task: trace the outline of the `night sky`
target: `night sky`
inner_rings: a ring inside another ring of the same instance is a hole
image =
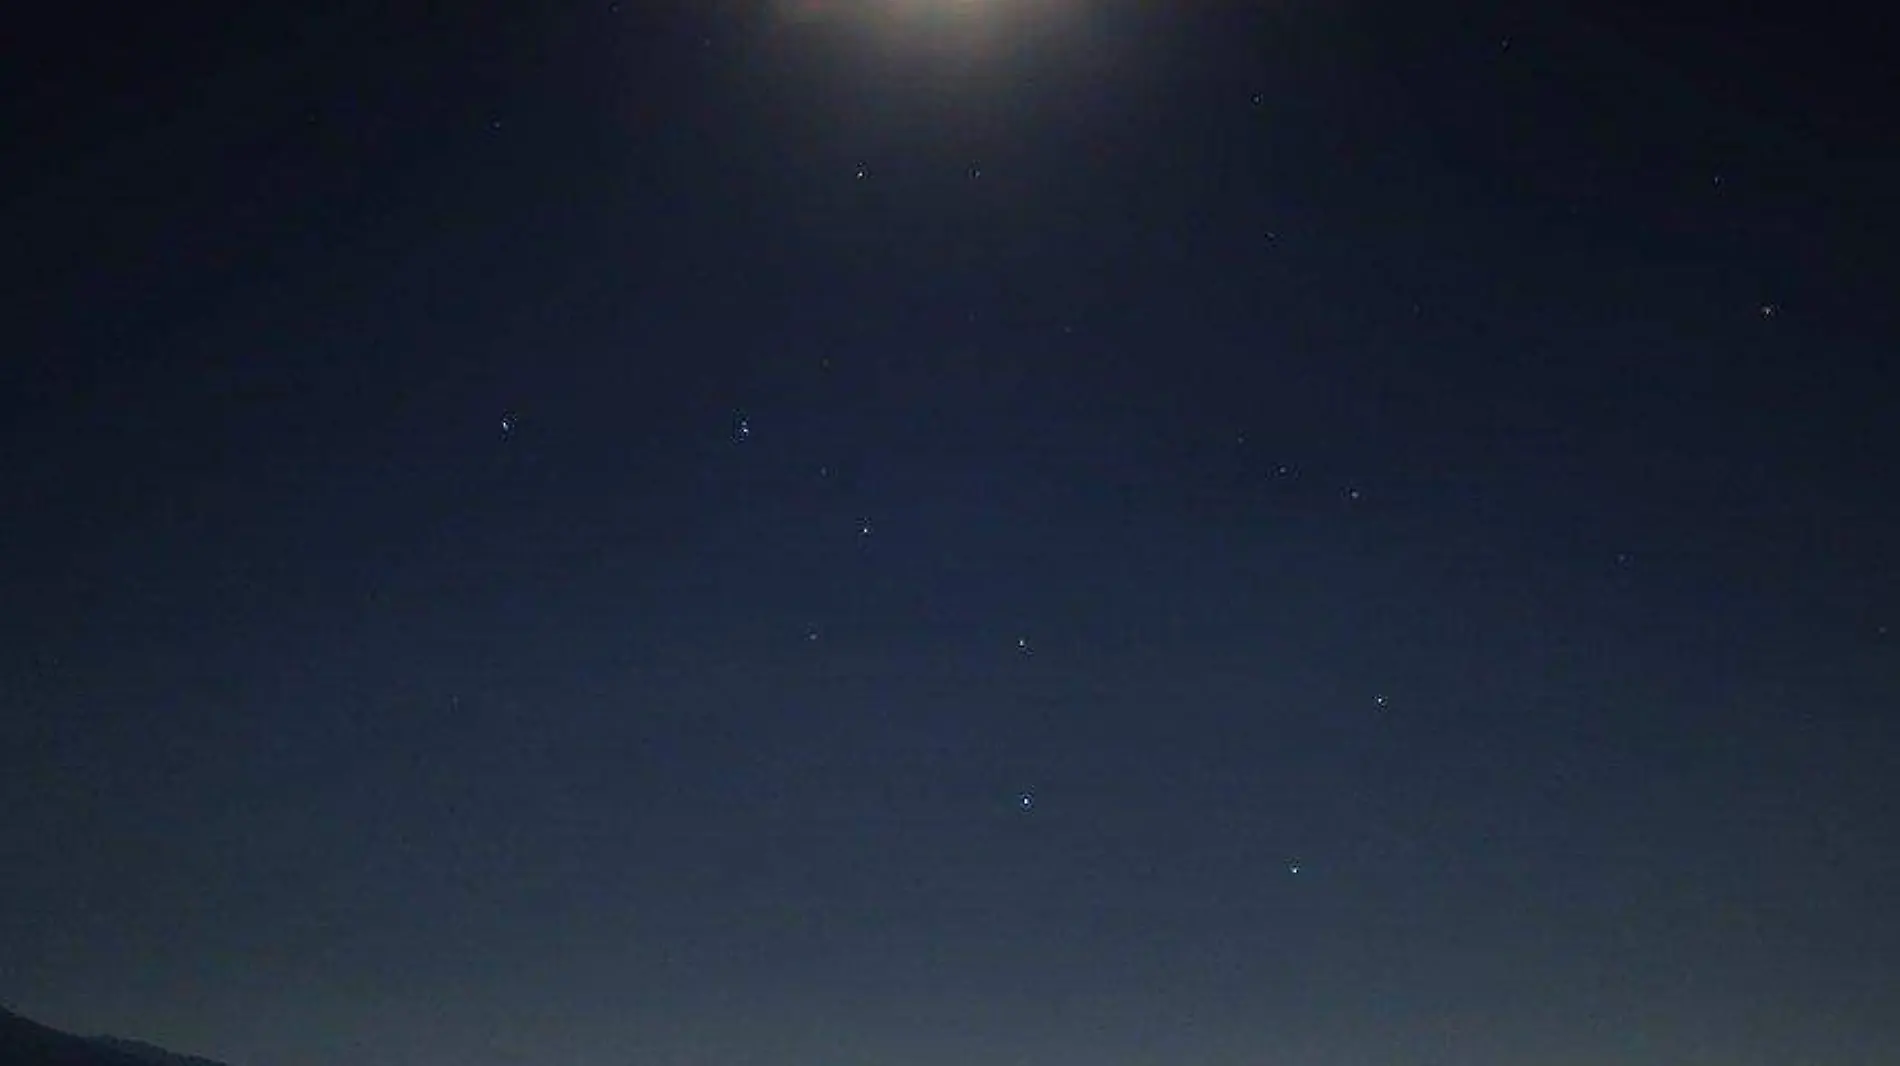
[[[1784,4],[1748,17],[1681,6],[939,0],[395,5],[339,3],[72,7],[59,24],[15,24],[0,93],[0,399],[0,1003],[64,1029],[130,1036],[247,1066],[966,1066],[1414,1066],[1900,1062],[1900,151],[1880,30]]]

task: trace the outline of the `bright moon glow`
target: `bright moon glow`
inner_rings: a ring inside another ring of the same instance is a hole
[[[829,83],[840,77],[863,80],[854,90],[890,100],[895,107],[957,108],[981,102],[986,106],[1005,106],[1027,78],[1046,89],[1052,77],[1062,80],[1079,71],[1102,68],[1105,41],[1089,0],[771,0],[774,38],[783,41]],[[1085,65],[1071,65],[1085,55]]]
[[[976,33],[980,39],[1021,28],[1050,16],[1071,13],[1081,6],[1078,0],[777,0],[776,9],[783,20],[794,23],[823,24],[857,30],[870,29],[885,34],[934,36],[946,33]]]

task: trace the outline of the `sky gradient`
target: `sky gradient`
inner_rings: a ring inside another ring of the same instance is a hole
[[[65,1030],[117,1033],[244,1066],[502,1064],[1287,1064],[1872,1064],[1900,1058],[1899,625],[1899,153],[1874,101],[1896,88],[1866,26],[1610,6],[1017,3],[622,4],[142,10],[51,29],[6,81],[7,358],[0,360],[0,601],[0,1003]]]

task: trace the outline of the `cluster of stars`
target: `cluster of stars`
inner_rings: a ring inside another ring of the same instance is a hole
[[[748,414],[735,414],[729,427],[732,442],[743,444],[751,441],[753,428]],[[860,542],[868,541],[875,531],[871,518],[862,516],[855,520],[855,537]],[[519,426],[518,415],[508,412],[501,415],[499,423],[503,438],[512,438]],[[1281,462],[1270,467],[1268,477],[1276,479],[1291,479],[1298,473],[1292,463]],[[1760,319],[1767,320],[1779,317],[1781,309],[1778,303],[1765,301],[1757,304],[1756,311]],[[1015,806],[1024,813],[1034,808],[1037,799],[1032,791],[1022,791],[1015,795]],[[1348,484],[1339,490],[1346,501],[1357,504],[1365,499],[1364,490],[1358,485]],[[1024,657],[1032,656],[1035,650],[1027,636],[1018,636],[1014,642],[1015,653]],[[869,162],[859,161],[852,167],[853,180],[864,181],[873,176]],[[1387,693],[1379,692],[1371,696],[1371,705],[1382,711],[1391,708]],[[970,180],[982,179],[985,173],[983,165],[973,162],[966,166],[965,175]],[[803,641],[815,644],[820,640],[820,628],[814,624],[803,630]],[[1275,229],[1261,231],[1265,244],[1276,244],[1280,236]],[[1265,93],[1253,92],[1249,101],[1254,108],[1264,107]],[[1297,860],[1289,860],[1285,866],[1289,874],[1299,874],[1304,866]],[[832,467],[826,464],[816,467],[819,479],[831,479]],[[1236,432],[1234,439],[1236,445],[1245,446],[1249,440],[1245,432]],[[1725,185],[1724,175],[1717,173],[1710,180],[1717,190]],[[1618,566],[1629,564],[1629,554],[1618,552],[1615,557]],[[1510,50],[1512,39],[1505,37],[1499,40],[1500,50]],[[501,121],[497,116],[489,121],[490,129],[501,129]],[[1074,334],[1074,325],[1063,325],[1064,334]],[[1421,313],[1420,304],[1412,303],[1414,317]]]

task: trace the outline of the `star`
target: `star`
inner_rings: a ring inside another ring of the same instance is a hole
[[[750,439],[751,433],[750,420],[740,415],[735,421],[733,434],[736,441],[743,442]]]
[[[517,426],[517,420],[515,416],[510,413],[504,413],[501,417],[499,421],[500,430],[504,436],[511,435],[515,430]]]
[[[1034,654],[1026,638],[1019,638],[1016,642],[1016,647],[1019,652],[1024,655]]]
[[[1016,801],[1017,806],[1019,810],[1026,812],[1034,808],[1035,798],[1033,792],[1025,791],[1018,794]]]

